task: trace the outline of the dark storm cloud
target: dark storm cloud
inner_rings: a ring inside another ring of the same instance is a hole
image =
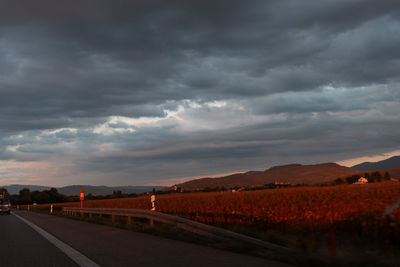
[[[256,168],[268,161],[272,164],[300,158],[310,162],[316,159],[338,160],[349,154],[357,156],[367,153],[379,153],[398,146],[398,125],[400,50],[400,4],[395,0],[383,1],[363,0],[351,1],[241,1],[237,0],[205,1],[68,1],[11,1],[0,1],[0,158],[23,160],[47,157],[51,154],[81,158],[78,168],[87,172],[94,168],[117,173],[121,181],[127,181],[128,173],[137,167],[138,176],[144,173],[149,177],[196,175],[200,173],[229,171],[239,163]],[[123,116],[131,118],[150,117],[167,120],[161,125],[142,126],[136,122],[118,119],[111,121],[109,116]],[[206,106],[216,100],[224,101],[228,104],[218,110]],[[182,106],[187,118],[170,119]],[[102,153],[104,144],[112,144],[113,154]],[[144,169],[159,165],[150,174]],[[82,160],[89,153],[102,154]],[[359,133],[369,133],[358,138]]]
[[[180,170],[178,176],[192,176],[195,169],[197,174],[209,175],[211,173],[219,173],[242,170],[244,161],[247,168],[266,168],[273,165],[297,162],[302,163],[312,163],[344,158],[374,151],[383,152],[393,149],[393,144],[399,142],[400,130],[393,127],[393,123],[400,123],[398,119],[394,120],[390,119],[383,121],[379,118],[369,118],[368,123],[348,121],[324,114],[313,120],[305,116],[282,123],[258,125],[257,127],[232,129],[215,133],[211,137],[207,135],[176,136],[166,133],[162,137],[146,132],[151,138],[152,145],[142,141],[139,146],[134,144],[142,138],[137,139],[133,136],[125,136],[132,141],[123,144],[131,144],[127,150],[136,153],[124,153],[112,155],[103,155],[80,164],[80,168],[85,172],[95,170],[100,173],[112,173],[125,170],[121,180],[134,176],[139,180],[145,181],[147,177],[151,176],[155,178],[173,178],[177,176],[176,168]],[[374,131],[380,128],[379,132]],[[164,141],[168,139],[168,144]]]

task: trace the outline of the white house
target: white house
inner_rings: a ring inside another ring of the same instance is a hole
[[[361,177],[353,184],[363,184],[368,183],[368,180],[366,178],[362,177]]]

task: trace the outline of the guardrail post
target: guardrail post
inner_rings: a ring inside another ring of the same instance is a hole
[[[54,213],[53,212],[53,205],[51,203],[50,208],[50,214]]]
[[[113,223],[115,222],[115,215],[111,215],[112,224]]]
[[[156,198],[156,197],[153,193],[153,195],[151,195],[151,210],[154,211],[156,210],[155,204]]]
[[[131,222],[131,216],[127,216],[127,224],[129,224],[130,226]]]

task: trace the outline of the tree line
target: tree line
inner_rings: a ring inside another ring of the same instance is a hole
[[[31,191],[27,187],[19,191],[19,194],[9,194],[6,188],[0,188],[1,195],[4,191],[5,196],[8,197],[13,205],[17,205],[40,204],[55,203],[70,202],[74,202],[79,201],[79,196],[67,196],[58,192],[56,188],[52,188],[48,190],[38,191]],[[116,191],[113,191],[113,194],[105,195],[95,195],[89,194],[85,196],[85,200],[100,199],[107,199],[129,197],[136,197],[138,194],[124,194],[120,190]]]
[[[333,184],[337,185],[338,184],[343,184],[347,183],[348,184],[352,184],[356,182],[362,177],[366,178],[368,181],[368,183],[380,182],[388,180],[392,179],[391,178],[390,174],[386,171],[382,176],[382,173],[378,171],[377,171],[370,173],[366,173],[363,175],[354,175],[344,178],[345,179],[340,178],[336,179]]]

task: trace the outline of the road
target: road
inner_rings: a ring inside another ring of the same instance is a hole
[[[121,229],[42,214],[23,211],[16,211],[11,216],[5,215],[0,215],[0,266],[79,266],[68,256],[21,219],[19,217],[35,225],[73,249],[99,266],[209,266],[262,266],[281,267],[288,265],[260,258],[230,252],[208,247]]]
[[[60,250],[41,236],[29,226],[15,216],[4,215],[0,215],[0,265],[3,266],[78,266]]]

